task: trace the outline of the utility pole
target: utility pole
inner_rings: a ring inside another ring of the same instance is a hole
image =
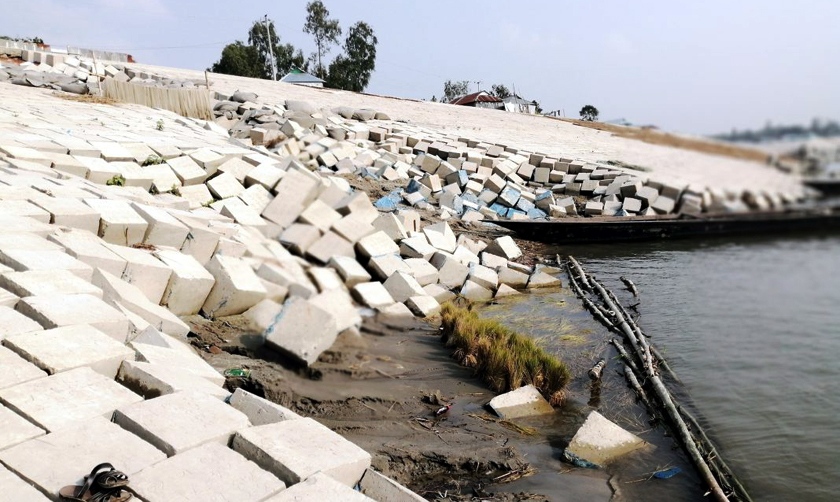
[[[264,24],[266,29],[267,35],[267,45],[268,43],[271,59],[271,64],[272,78],[275,82],[277,80],[276,69],[276,64],[273,52],[273,47],[270,30],[268,22],[268,18],[266,14],[264,17]]]
[[[477,85],[477,91],[481,91],[481,85],[480,87],[481,81],[475,81],[474,83],[478,84]]]

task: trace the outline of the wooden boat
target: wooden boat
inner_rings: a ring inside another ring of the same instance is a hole
[[[547,221],[500,220],[493,223],[516,232],[520,237],[530,240],[552,243],[573,243],[650,240],[704,237],[722,235],[765,234],[800,231],[829,231],[840,230],[840,205],[780,210],[733,213],[704,213],[696,216],[683,214],[657,216],[569,218]]]

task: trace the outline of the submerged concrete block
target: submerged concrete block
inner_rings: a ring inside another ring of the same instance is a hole
[[[596,411],[592,411],[567,447],[565,451],[582,459],[598,465],[602,465],[616,458],[639,448],[647,444],[644,440],[620,427],[604,417]]]
[[[490,408],[500,417],[504,419],[509,419],[551,413],[555,412],[553,408],[533,385],[527,385],[514,390],[494,397],[489,403]]]
[[[227,445],[231,437],[236,430],[249,427],[250,423],[245,415],[219,399],[199,392],[179,392],[118,408],[114,416],[114,422],[171,456],[210,442]]]
[[[324,309],[315,305],[312,301],[301,299],[293,299],[284,306],[283,310],[275,322],[266,332],[265,341],[270,347],[292,356],[306,364],[313,364],[322,352],[332,346],[338,333],[335,319],[329,309]]]
[[[355,486],[370,465],[371,457],[367,452],[321,424],[309,418],[301,418],[241,430],[236,433],[232,445],[233,449],[256,463],[290,485],[301,482],[319,471],[347,486]],[[312,451],[318,451],[320,455],[313,455]]]
[[[144,500],[150,502],[195,501],[228,501],[255,502],[265,500],[284,489],[284,483],[235,452],[220,444],[210,443],[177,455],[149,467],[131,477],[131,488]]]
[[[165,459],[165,455],[151,445],[103,417],[91,417],[82,423],[28,441],[0,452],[0,461],[55,500],[59,500],[58,493],[62,487],[75,484],[81,485],[85,475],[89,474],[91,468],[107,459],[114,467],[130,476],[132,487],[135,482],[134,475],[144,469]],[[37,499],[23,498],[10,500],[28,501]],[[4,491],[4,497],[9,493]],[[0,482],[5,489],[6,485]]]
[[[81,367],[88,367],[109,378],[114,378],[122,361],[134,358],[134,351],[102,332],[88,325],[75,325],[12,336],[5,339],[4,344],[25,359],[51,374],[62,372]]]
[[[15,386],[0,390],[0,400],[33,423],[49,431],[55,431],[99,416],[110,418],[114,410],[121,406],[142,401],[141,397],[110,379],[86,367],[82,367],[50,376],[22,383]]]

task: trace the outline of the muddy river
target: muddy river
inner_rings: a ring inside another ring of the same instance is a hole
[[[701,243],[679,242],[552,247],[549,253],[574,254],[589,271],[616,292],[623,288],[618,276],[631,278],[640,291],[640,324],[666,356],[684,384],[687,397],[710,436],[719,444],[722,454],[756,500],[791,501],[835,501],[840,483],[840,235],[725,239]],[[591,344],[591,354],[578,350],[571,364],[583,368],[602,346],[588,341],[588,332],[579,330],[585,314],[567,326],[561,319],[577,309],[575,297],[565,289],[559,293],[526,295],[514,302],[490,307],[487,315],[502,318],[518,331],[542,338],[547,347],[561,354],[574,344]],[[605,399],[598,405],[609,408],[610,403]]]

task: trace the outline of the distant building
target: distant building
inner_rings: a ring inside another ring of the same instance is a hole
[[[509,96],[502,99],[505,111],[511,112],[531,114],[535,114],[537,113],[536,109],[537,105],[535,101],[529,101],[517,96]]]
[[[310,74],[297,69],[294,69],[281,79],[282,82],[305,86],[323,88],[325,81]]]
[[[469,94],[456,99],[450,102],[450,104],[475,107],[477,108],[498,109],[504,109],[504,104],[502,100],[496,97],[491,95],[485,91],[480,91],[475,93]]]

